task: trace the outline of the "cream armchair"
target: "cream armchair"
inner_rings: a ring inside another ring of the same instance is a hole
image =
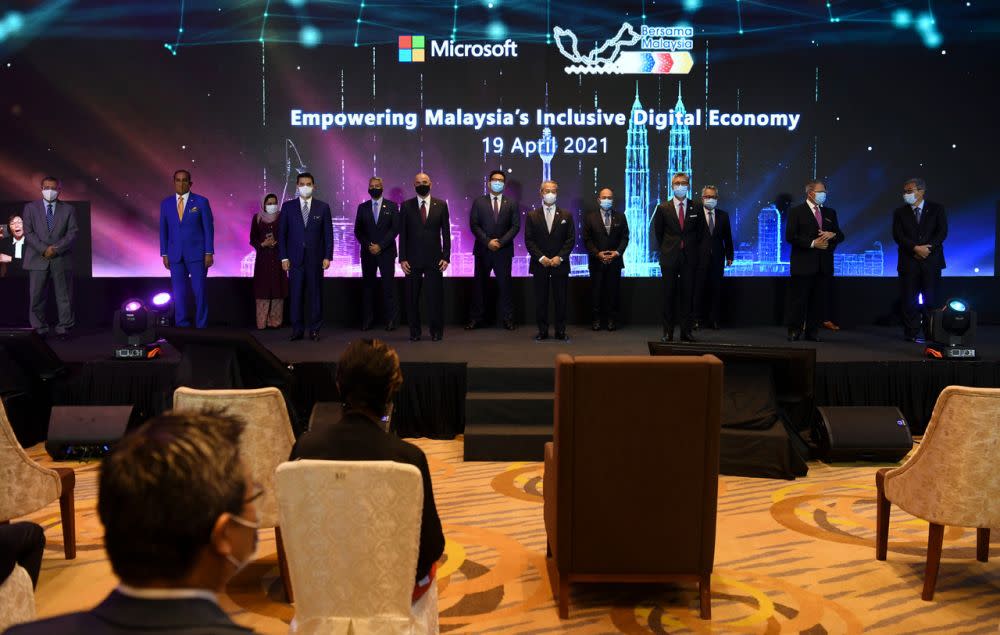
[[[17,441],[3,405],[0,400],[0,483],[4,484],[0,490],[0,523],[22,517],[42,509],[55,500],[59,499],[64,543],[64,552],[66,559],[74,559],[76,555],[75,504],[74,500],[75,474],[72,468],[45,468],[30,458]]]
[[[977,531],[977,560],[987,562],[991,527],[1000,527],[1000,475],[996,468],[1000,455],[1000,389],[949,386],[942,391],[935,405],[928,428],[916,452],[900,468],[879,470],[876,475],[877,513],[876,558],[885,561],[887,556],[890,507],[892,502],[905,511],[930,523],[922,600],[933,600],[941,556],[944,526],[975,527]]]
[[[411,604],[419,547],[423,493],[421,473],[415,466],[388,461],[347,461],[299,460],[281,465],[277,472],[277,489],[281,523],[285,531],[289,569],[297,592],[295,617],[291,625],[292,633],[356,633],[421,634],[438,632],[437,581],[416,604]]]
[[[0,586],[0,633],[12,625],[31,621],[35,619],[35,613],[34,590],[30,576],[24,568],[15,565],[13,571]]]
[[[293,601],[292,591],[285,561],[281,531],[278,525],[278,510],[275,489],[275,471],[278,465],[288,460],[295,441],[286,405],[281,392],[276,388],[216,390],[203,390],[181,387],[175,390],[173,404],[175,410],[214,410],[238,417],[246,424],[241,440],[241,458],[251,471],[252,478],[262,486],[264,493],[255,503],[261,528],[274,528],[280,569],[288,601]]]

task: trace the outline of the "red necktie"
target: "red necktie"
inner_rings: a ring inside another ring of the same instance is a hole
[[[820,209],[819,205],[814,208],[814,215],[820,231],[822,231],[822,218]]]
[[[678,206],[678,219],[681,231],[683,231],[684,227],[684,203],[680,202]]]
[[[499,199],[496,197],[493,198],[493,202],[494,220],[497,224],[499,217]]]
[[[420,208],[421,222],[425,224],[427,219],[427,214],[426,203],[423,201],[421,201]]]

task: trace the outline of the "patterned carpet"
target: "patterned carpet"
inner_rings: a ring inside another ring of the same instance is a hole
[[[794,482],[732,477],[721,478],[712,622],[698,620],[695,586],[574,585],[570,620],[558,620],[546,570],[540,463],[463,463],[461,439],[453,441],[418,440],[430,460],[438,506],[448,541],[445,559],[439,570],[440,618],[442,633],[617,633],[997,633],[1000,615],[1000,531],[993,531],[993,562],[982,564],[975,561],[975,531],[948,527],[935,601],[920,601],[927,524],[893,509],[888,563],[874,559],[875,500],[874,473],[878,466],[811,464],[809,476]],[[46,527],[48,545],[37,595],[38,611],[41,617],[92,606],[116,585],[101,545],[102,530],[95,513],[97,463],[77,464],[78,558],[70,562],[63,559],[57,503],[30,518]],[[232,581],[220,601],[236,620],[263,633],[285,633],[294,609],[283,601],[272,530],[261,532],[261,557]],[[51,463],[39,445],[30,452],[39,462]]]

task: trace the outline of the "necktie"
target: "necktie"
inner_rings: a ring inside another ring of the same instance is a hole
[[[420,207],[421,223],[425,224],[427,219],[427,215],[426,202],[421,200]]]
[[[710,210],[708,212],[709,217],[708,218],[708,226],[710,235],[714,235],[715,222],[714,219],[714,211]]]
[[[605,212],[604,215],[604,223],[606,231],[606,232],[610,233],[611,221],[611,216],[610,212]]]
[[[180,196],[177,200],[177,210],[179,221],[183,220],[185,204],[184,203],[184,197]]]
[[[499,197],[493,197],[494,222],[498,224],[499,216]]]
[[[919,207],[913,207],[917,224],[921,223],[922,211],[920,207]]]
[[[818,206],[814,206],[814,216],[818,225],[820,231],[822,231],[823,224],[822,219],[821,212],[821,208]]]
[[[554,219],[553,208],[550,207],[545,210],[547,228],[550,234],[551,233]]]
[[[380,206],[378,201],[373,201],[372,203],[373,211],[373,215],[375,224],[377,224],[379,220]]]
[[[684,205],[683,201],[678,204],[678,219],[681,231],[683,231],[684,227],[685,219]]]
[[[48,231],[51,232],[53,228],[54,216],[53,204],[50,202],[47,206],[46,223]]]
[[[309,215],[309,201],[302,201],[302,218],[304,225],[308,225]]]

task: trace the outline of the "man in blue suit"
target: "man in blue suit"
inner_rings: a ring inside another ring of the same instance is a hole
[[[297,176],[297,198],[283,203],[279,220],[279,252],[283,269],[289,272],[291,303],[292,341],[302,340],[304,336],[304,306],[307,296],[310,306],[309,330],[312,341],[319,341],[319,331],[322,325],[322,287],[323,271],[329,268],[333,252],[333,234],[331,210],[327,203],[313,198],[315,185],[313,176],[307,172]]]
[[[161,204],[160,217],[160,246],[164,267],[170,270],[175,308],[175,322],[178,327],[191,327],[191,320],[187,308],[188,278],[196,300],[195,325],[199,328],[206,328],[208,321],[208,311],[205,284],[208,269],[214,264],[214,223],[208,199],[191,192],[192,181],[190,172],[182,169],[173,173],[175,195],[164,199]]]
[[[520,229],[520,215],[517,201],[504,194],[505,174],[500,170],[493,170],[489,176],[489,194],[480,196],[474,200],[470,214],[470,226],[475,239],[473,251],[475,262],[475,283],[469,321],[466,326],[466,330],[476,329],[483,324],[485,312],[485,293],[491,270],[495,273],[499,291],[498,313],[505,329],[514,330],[511,274],[514,251],[513,241]]]

